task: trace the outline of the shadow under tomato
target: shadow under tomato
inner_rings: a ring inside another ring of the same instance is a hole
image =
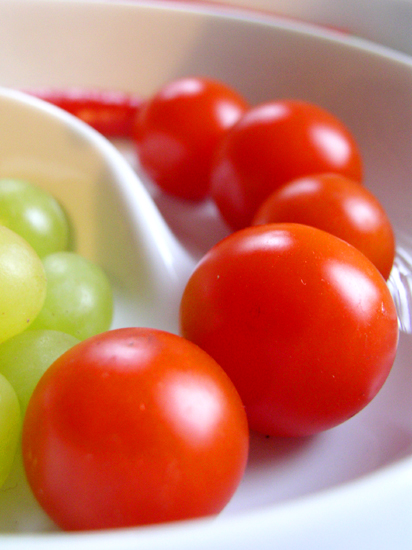
[[[248,467],[258,467],[267,463],[273,465],[277,462],[282,462],[291,460],[292,456],[306,451],[308,447],[312,446],[315,442],[317,436],[297,437],[282,437],[266,436],[252,431],[250,435],[250,445]]]
[[[153,199],[172,232],[184,246],[194,259],[198,260],[214,245],[229,234],[230,230],[220,216],[214,203],[210,200],[205,200],[198,202],[193,202],[173,197],[164,193],[160,192],[156,189],[147,185]]]

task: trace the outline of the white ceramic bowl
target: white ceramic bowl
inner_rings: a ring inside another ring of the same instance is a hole
[[[225,0],[224,4],[237,8],[276,14],[276,15],[291,18],[334,29],[380,43],[406,53],[412,53],[412,35],[410,31],[412,22],[412,4],[411,0],[291,0]],[[221,0],[208,0],[217,4],[222,4]]]
[[[362,549],[408,550],[412,543],[410,520],[412,509],[412,383],[409,293],[412,226],[410,212],[412,201],[412,62],[409,57],[361,40],[270,17],[236,14],[223,10],[173,3],[13,0],[0,2],[0,85],[15,87],[46,86],[120,89],[146,96],[168,79],[181,75],[207,74],[226,81],[254,102],[277,97],[297,97],[318,103],[340,117],[353,131],[363,152],[367,184],[381,200],[393,222],[398,240],[398,258],[391,285],[402,315],[402,331],[397,359],[390,377],[378,397],[362,412],[341,426],[306,441],[281,441],[252,436],[250,460],[246,475],[232,501],[218,518],[110,532],[77,534],[47,533],[52,527],[31,502],[8,501],[2,490],[0,508],[3,519],[0,546],[2,550],[72,549],[205,550],[235,548],[239,550]],[[109,165],[87,168],[86,176],[74,174],[75,188],[85,194],[82,202],[70,191],[67,175],[52,171],[60,180],[55,190],[68,207],[78,228],[80,249],[107,267],[116,286],[117,324],[146,324],[176,330],[174,312],[183,283],[196,259],[225,232],[208,202],[194,208],[154,193],[154,199],[172,231],[168,227],[129,167],[93,132],[93,138],[109,155]],[[171,300],[169,309],[158,309],[166,295]],[[120,169],[122,182],[114,185],[111,178]],[[34,175],[41,164],[32,155]],[[160,227],[160,234],[153,232],[153,227]]]

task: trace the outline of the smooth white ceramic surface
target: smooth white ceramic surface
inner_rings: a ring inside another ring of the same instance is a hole
[[[313,24],[334,28],[339,31],[371,40],[409,54],[412,54],[412,36],[411,32],[412,18],[412,0],[223,0],[208,0],[212,4],[225,5],[242,9],[257,10],[279,16],[292,18]]]
[[[393,221],[401,255],[390,284],[403,309],[405,330],[409,331],[408,288],[410,273],[412,184],[412,63],[409,57],[351,37],[269,17],[247,16],[169,3],[74,1],[11,0],[0,2],[0,85],[13,87],[46,86],[95,87],[124,90],[147,96],[166,80],[181,75],[206,74],[220,78],[239,89],[252,103],[275,97],[297,97],[316,102],[342,118],[359,140],[365,162],[366,184],[378,195]],[[53,528],[29,499],[23,505],[17,494],[20,489],[11,483],[0,494],[0,547],[5,550],[42,549],[199,549],[324,550],[357,549],[408,550],[412,543],[412,401],[411,334],[403,331],[394,370],[377,398],[361,413],[338,428],[309,439],[288,441],[252,436],[250,461],[244,480],[226,510],[216,519],[105,533],[71,535],[43,532]],[[176,330],[175,313],[185,279],[199,256],[226,232],[210,202],[194,207],[159,194],[148,184],[155,206],[126,163],[98,136],[81,125],[62,164],[50,170],[50,156],[38,162],[34,153],[22,164],[51,187],[52,176],[59,178],[53,189],[71,211],[82,251],[106,266],[116,286],[117,306],[116,324],[146,324]],[[83,165],[84,144],[79,143],[92,136],[92,161]],[[12,137],[19,133],[10,122],[0,127],[0,150],[8,140],[1,136],[5,130]],[[102,148],[109,156],[103,163],[96,160]],[[116,143],[122,153],[131,154],[127,144]],[[53,137],[49,145],[62,142]]]

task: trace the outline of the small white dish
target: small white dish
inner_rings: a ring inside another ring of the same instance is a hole
[[[76,251],[102,266],[112,281],[115,298],[114,327],[140,324],[176,331],[179,299],[185,281],[195,263],[173,235],[135,173],[120,153],[105,138],[77,119],[49,104],[15,90],[0,87],[0,178],[13,177],[27,180],[49,191],[65,208],[73,227]],[[18,462],[5,484],[0,490],[0,531],[40,531],[54,528],[32,497]]]
[[[2,122],[0,133],[0,177],[14,177],[26,179],[50,191],[67,210],[73,226],[76,250],[103,266],[114,281],[117,300],[121,305],[116,307],[114,324],[119,325],[141,321],[170,330],[176,330],[176,308],[183,281],[193,266],[193,261],[169,229],[135,172],[115,147],[87,125],[56,107],[15,90],[0,87],[0,118]]]
[[[0,36],[6,47],[0,49],[0,82],[6,86],[25,88],[39,86],[119,89],[146,96],[166,80],[182,75],[207,74],[228,82],[254,103],[274,97],[296,97],[318,103],[340,117],[355,134],[363,153],[367,185],[378,196],[392,218],[398,241],[398,259],[390,284],[399,303],[403,326],[397,359],[389,379],[375,400],[363,412],[339,427],[305,441],[279,441],[252,435],[250,460],[246,475],[234,498],[218,518],[111,532],[74,534],[50,533],[51,525],[34,510],[32,516],[16,501],[12,505],[1,493],[0,544],[2,550],[68,549],[211,550],[233,548],[240,550],[279,550],[363,548],[409,550],[412,543],[410,520],[412,505],[412,384],[409,291],[412,226],[410,213],[412,202],[412,62],[410,57],[352,37],[264,15],[231,14],[231,10],[167,2],[14,0],[0,3]],[[68,207],[79,238],[79,250],[100,262],[112,276],[117,295],[115,325],[142,324],[177,330],[175,314],[185,280],[200,255],[225,232],[210,202],[195,208],[153,192],[154,203],[130,167],[105,140],[81,124],[73,123],[71,150],[58,167],[44,155],[19,164],[18,174],[39,178]],[[83,166],[84,139],[95,152]],[[0,151],[6,141],[0,127]],[[106,153],[106,161],[98,161],[100,150]],[[55,109],[41,105],[41,109],[57,114]],[[61,141],[61,137],[51,140],[50,147]],[[58,178],[57,186],[51,185],[52,176]],[[0,177],[5,170],[0,157]]]

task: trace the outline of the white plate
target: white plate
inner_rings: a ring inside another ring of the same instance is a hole
[[[412,64],[409,57],[358,39],[271,17],[255,15],[230,15],[230,11],[170,3],[12,0],[0,2],[0,85],[15,87],[41,86],[121,89],[147,96],[166,80],[180,75],[207,74],[225,80],[254,102],[276,97],[297,97],[317,103],[337,114],[352,130],[360,144],[365,162],[366,183],[381,200],[393,221],[398,239],[400,256],[392,284],[402,305],[408,305],[409,264],[412,235],[410,210],[412,202]],[[280,441],[253,436],[247,474],[232,501],[218,518],[106,533],[70,535],[55,533],[31,533],[32,525],[15,509],[15,519],[4,526],[0,539],[1,550],[60,549],[155,549],[204,550],[235,548],[240,550],[361,549],[409,550],[412,543],[412,401],[411,336],[403,331],[394,370],[377,398],[362,412],[340,427],[305,441]],[[128,192],[115,204],[114,231],[102,232],[108,208],[96,209],[101,188],[95,184],[89,189],[94,213],[90,220],[92,234],[102,236],[85,252],[98,258],[113,271],[119,292],[117,324],[162,324],[175,330],[173,318],[153,317],[143,298],[147,278],[136,288],[126,256],[139,257],[137,235],[144,234],[135,192]],[[171,263],[179,280],[175,288],[174,303],[178,302],[180,286],[196,259],[225,232],[209,202],[194,208],[154,193],[156,204],[188,253],[182,252],[172,237],[162,256],[166,262],[173,258],[175,245],[184,265]],[[105,249],[106,242],[121,255],[116,263]],[[161,297],[161,285],[155,286],[151,298],[158,305]],[[409,331],[409,311],[406,306],[402,325]],[[76,225],[76,203],[72,203],[73,216]]]

